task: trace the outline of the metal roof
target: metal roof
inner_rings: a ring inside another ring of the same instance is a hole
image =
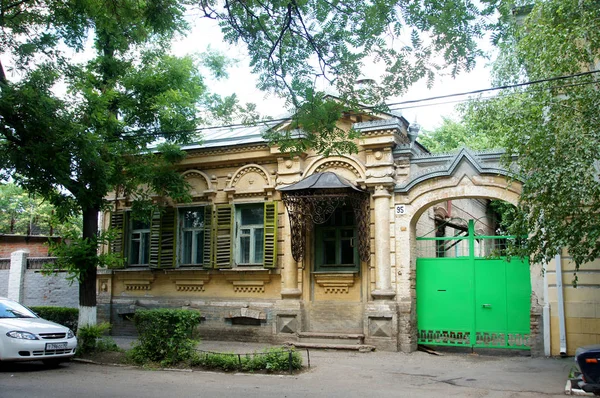
[[[201,131],[202,137],[201,142],[187,145],[181,149],[188,150],[229,146],[262,143],[268,142],[263,138],[263,134],[270,129],[282,123],[281,118],[276,121],[270,121],[260,122],[259,124],[250,126],[236,126],[228,127],[208,128]]]
[[[289,192],[310,189],[338,189],[349,188],[359,192],[364,192],[345,178],[338,175],[332,172],[324,172],[322,173],[315,173],[294,184],[285,187],[277,188],[280,191]]]

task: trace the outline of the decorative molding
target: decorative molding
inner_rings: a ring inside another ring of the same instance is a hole
[[[116,273],[118,280],[121,280],[127,291],[138,291],[151,290],[151,285],[155,278],[154,274],[150,271],[132,271],[126,272],[120,272]]]
[[[234,174],[228,176],[227,186],[224,190],[230,197],[249,197],[266,195],[271,196],[275,189],[272,184],[270,175],[265,168],[256,164],[249,165],[246,165],[237,170]],[[253,178],[245,180],[244,177],[252,173],[256,173],[261,181],[257,181]],[[247,186],[241,183],[245,183]]]
[[[323,288],[326,294],[345,294],[349,293],[349,289],[354,285],[354,273],[315,273],[314,276],[316,283]]]
[[[419,162],[411,161],[415,163],[438,163],[445,160],[445,164],[437,167],[427,167],[423,164],[423,170],[415,174],[404,184],[395,188],[395,192],[405,193],[409,191],[416,185],[427,180],[440,177],[451,177],[464,161],[471,165],[478,174],[487,174],[507,176],[511,176],[514,174],[509,170],[500,168],[498,152],[489,153],[491,159],[486,158],[485,160],[479,155],[465,148],[464,148],[451,157],[446,156],[431,156],[428,158],[422,158]],[[485,165],[495,160],[493,166]]]
[[[151,286],[152,280],[132,279],[130,280],[125,280],[123,281],[126,290],[151,290]]]
[[[358,131],[362,134],[378,135],[394,133],[402,131],[402,124],[399,118],[392,118],[388,119],[384,119],[365,122],[361,122],[355,123],[352,126],[353,129]]]
[[[234,268],[230,270],[221,270],[225,275],[226,280],[232,284],[234,293],[265,293],[265,285],[271,281],[271,273],[268,269],[242,270]]]
[[[318,166],[315,170],[315,173],[319,173],[331,169],[340,168],[351,171],[358,180],[362,178],[361,174],[354,166],[349,163],[345,161],[341,161],[327,161]]]
[[[260,281],[233,281],[233,289],[234,293],[264,293],[265,291],[264,282]]]
[[[195,202],[204,201],[216,195],[216,191],[213,187],[212,180],[207,174],[201,171],[195,169],[191,169],[186,171],[182,173],[183,178],[187,181],[189,179],[197,179],[201,181],[201,184],[206,186],[196,186],[188,181],[191,186],[191,191],[192,201]]]
[[[201,149],[187,150],[187,158],[199,157],[203,157],[213,155],[220,155],[234,153],[240,153],[259,150],[270,149],[269,144],[258,144],[260,145],[242,146],[238,146],[232,147],[222,146],[218,148],[205,149]]]
[[[176,287],[176,291],[189,292],[205,292],[204,286],[209,282],[211,277],[208,271],[177,270],[175,271],[167,271],[171,280],[172,280]]]
[[[230,319],[233,318],[250,318],[259,320],[264,321],[267,319],[266,314],[262,311],[245,307],[243,307],[238,310],[232,311],[229,314],[226,318]]]

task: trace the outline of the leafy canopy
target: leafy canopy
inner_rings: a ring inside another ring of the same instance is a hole
[[[518,157],[517,163],[524,186],[517,219],[511,225],[514,234],[529,234],[526,246],[518,250],[519,254],[532,256],[535,262],[548,262],[563,249],[567,249],[577,267],[600,256],[600,147],[599,72],[577,76],[560,82],[548,82],[506,92],[493,99],[472,102],[465,108],[465,122],[471,129],[497,137],[501,137],[509,158],[514,155]],[[500,55],[495,64],[495,84],[506,84],[600,71],[600,23],[597,0],[547,0],[532,2],[531,6],[517,9],[515,18],[506,18],[497,37]]]

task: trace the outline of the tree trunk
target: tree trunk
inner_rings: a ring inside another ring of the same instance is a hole
[[[79,288],[79,327],[87,325],[96,325],[96,266],[95,262],[89,262],[86,264],[78,264],[80,271],[81,269]],[[98,233],[98,220],[99,208],[88,208],[83,210],[83,239],[94,240]],[[97,247],[91,247],[87,258],[92,258],[97,255]]]

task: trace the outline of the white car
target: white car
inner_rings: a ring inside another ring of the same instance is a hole
[[[0,297],[0,362],[9,361],[34,361],[41,360],[47,365],[57,365],[61,362],[69,359],[75,355],[77,344],[77,340],[73,332],[68,328],[59,324],[43,319],[27,308],[15,301]]]

